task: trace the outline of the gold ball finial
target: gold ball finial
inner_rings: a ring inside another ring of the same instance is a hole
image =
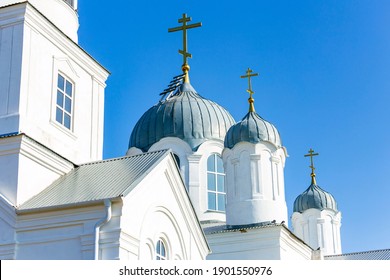
[[[182,64],[182,71],[184,72],[188,72],[190,70],[190,66],[188,64],[184,64],[183,66]]]
[[[185,83],[189,83],[189,74],[190,66],[186,63],[182,65],[182,71],[184,72],[185,76],[184,81]]]
[[[249,98],[248,97],[249,107],[249,112],[255,112],[254,105],[254,99],[251,94]]]

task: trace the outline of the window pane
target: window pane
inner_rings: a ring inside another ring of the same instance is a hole
[[[157,254],[160,254],[160,246],[161,242],[159,240],[157,243],[156,250]]]
[[[212,210],[216,210],[216,194],[211,192],[208,192],[208,209]]]
[[[212,155],[208,157],[207,166],[207,171],[215,171],[215,157],[216,156]]]
[[[56,111],[56,121],[62,124],[62,110],[59,108],[57,108]]]
[[[64,97],[62,93],[58,90],[57,91],[57,105],[60,105],[58,106],[63,107],[63,101]]]
[[[64,115],[64,123],[63,123],[66,128],[70,129],[71,125],[71,118],[66,112]]]
[[[64,109],[69,113],[71,113],[71,99],[67,97],[65,97],[65,104]]]
[[[209,174],[211,173],[207,174],[207,180],[208,186],[208,190],[215,191],[216,191],[216,179],[214,174]]]
[[[58,75],[58,83],[57,85],[59,89],[64,90],[64,81],[65,83],[64,77],[59,74]]]
[[[73,88],[72,84],[68,81],[66,81],[66,88],[65,90],[66,94],[70,96],[71,98],[72,96]]]
[[[225,211],[225,195],[223,194],[218,194],[218,209],[216,210]]]
[[[226,176],[221,175],[217,175],[217,191],[220,192],[225,192],[224,183],[225,185],[224,179],[225,179],[224,177]]]
[[[165,247],[163,243],[161,242],[160,241],[161,245],[161,256],[165,257],[166,255],[165,251]]]
[[[217,155],[214,157],[216,157],[217,167],[217,172],[220,173],[224,173],[223,163],[222,158]]]

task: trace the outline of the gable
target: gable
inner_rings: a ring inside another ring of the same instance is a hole
[[[56,208],[69,207],[73,205],[93,203],[99,201],[121,197],[130,193],[137,184],[165,157],[169,155],[169,151],[164,150],[127,157],[113,159],[85,164],[78,167],[61,177],[44,190],[21,205],[17,210],[18,213],[37,211],[52,208]]]
[[[160,239],[165,245],[167,250],[168,258],[172,260],[191,259],[204,259],[210,251],[206,240],[191,203],[184,184],[176,165],[174,158],[171,154],[162,161],[135,187],[131,193],[123,199],[123,206],[121,222],[121,229],[127,235],[135,238],[135,243],[132,247],[138,252],[131,251],[131,246],[123,245],[122,249],[128,251],[135,256],[142,260],[148,260],[155,259],[155,248]]]

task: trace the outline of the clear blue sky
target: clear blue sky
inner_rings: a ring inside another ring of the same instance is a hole
[[[256,111],[278,128],[289,155],[285,168],[286,200],[291,214],[293,200],[310,185],[309,159],[302,156],[311,148],[320,153],[315,159],[317,183],[335,196],[343,215],[341,232],[343,252],[390,248],[390,189],[388,177],[390,173],[390,96],[390,1],[382,0],[341,1],[337,0],[321,1],[213,1],[207,0],[127,1],[79,0],[80,27],[79,32],[79,44],[111,72],[106,88],[104,158],[125,156],[131,129],[144,112],[159,100],[159,94],[167,85],[172,77],[181,73],[182,58],[178,53],[182,40],[181,33],[168,33],[167,29],[178,25],[177,20],[184,12],[193,18],[193,23],[201,21],[204,26],[188,31],[189,52],[194,56],[189,60],[191,84],[202,96],[215,101],[227,109],[237,121],[247,113],[247,81],[239,78],[249,66],[261,75],[253,80],[253,85]]]

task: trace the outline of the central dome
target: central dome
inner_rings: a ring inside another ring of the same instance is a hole
[[[224,140],[227,131],[235,122],[233,118],[228,111],[216,103],[200,96],[189,83],[184,82],[171,97],[155,105],[145,112],[136,124],[131,134],[129,144],[129,148],[134,147],[138,148],[145,152],[155,143],[161,139],[167,137],[177,137],[188,143],[193,150],[197,150],[200,145],[207,140]]]

